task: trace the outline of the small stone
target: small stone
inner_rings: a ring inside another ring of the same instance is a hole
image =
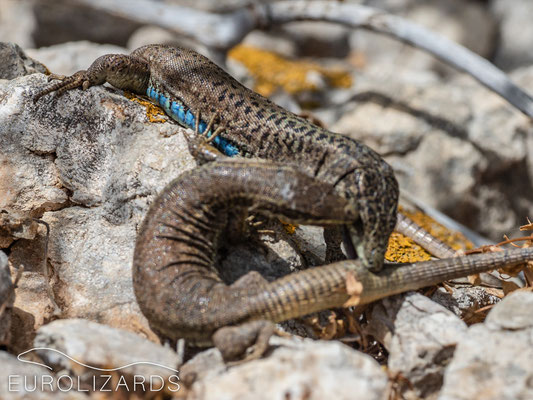
[[[389,352],[388,365],[390,373],[394,376],[399,374],[410,381],[416,396],[424,398],[435,394],[440,390],[445,368],[453,356],[456,344],[466,332],[466,324],[459,319],[454,314],[425,296],[412,292],[405,295],[395,296],[385,299],[375,305],[369,317],[369,330],[373,336],[383,343]]]
[[[504,298],[487,316],[485,323],[488,328],[512,330],[533,329],[533,293],[516,291]]]
[[[34,347],[41,348],[37,352],[45,364],[53,367],[55,371],[65,369],[76,372],[80,376],[89,372],[97,373],[99,371],[90,367],[110,369],[118,368],[119,374],[135,375],[142,376],[148,380],[151,375],[157,375],[166,380],[173,376],[177,376],[177,371],[179,360],[177,353],[170,349],[159,345],[130,332],[80,319],[72,319],[68,320],[57,320],[41,327],[38,331],[34,341]],[[69,356],[65,357],[59,351]],[[84,366],[80,363],[89,365],[89,367]]]
[[[471,326],[464,337],[459,341],[453,358],[446,370],[443,387],[438,399],[443,400],[469,399],[476,400],[492,400],[511,399],[525,400],[533,398],[533,348],[533,328],[531,312],[531,306],[533,302],[533,292],[515,292],[506,297],[490,311],[485,323]]]
[[[363,399],[384,399],[387,382],[387,375],[375,360],[340,343],[335,342],[289,339],[273,337],[270,342],[274,349],[268,358],[253,361],[225,370],[217,369],[194,383],[191,389],[193,398],[205,400],[213,399],[222,400],[252,398],[277,399],[303,399],[314,400],[327,398],[342,399],[351,399],[355,397]]]
[[[10,341],[10,335],[12,312],[14,297],[14,289],[10,271],[8,264],[8,257],[0,250],[0,346],[7,346]]]

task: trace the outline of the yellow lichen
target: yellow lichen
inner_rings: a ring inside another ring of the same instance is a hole
[[[162,108],[152,103],[148,100],[145,100],[132,93],[125,91],[124,94],[129,100],[136,102],[146,107],[146,115],[150,122],[164,122],[168,119],[158,117],[159,115],[166,116],[166,115]]]
[[[419,211],[411,212],[400,207],[401,212],[425,229],[432,235],[441,240],[456,250],[473,248],[472,243],[465,238],[461,233],[457,232],[451,231],[425,214]],[[394,232],[389,239],[389,245],[385,257],[387,261],[402,262],[415,262],[429,260],[431,255],[415,243],[410,239],[401,234]]]
[[[389,261],[404,263],[409,263],[430,260],[431,255],[409,238],[397,232],[393,232],[390,237],[385,259]]]
[[[244,45],[239,45],[230,50],[228,56],[242,63],[248,69],[250,73],[255,79],[255,85],[254,90],[265,96],[269,96],[279,88],[283,88],[286,91],[292,94],[298,93],[304,91],[313,91],[318,89],[316,83],[309,77],[313,73],[319,73],[332,87],[341,88],[349,88],[352,84],[352,79],[349,73],[344,71],[326,68],[311,62],[289,60],[275,53]]]
[[[401,212],[415,222],[428,231],[432,235],[436,237],[456,250],[468,250],[473,248],[473,244],[462,234],[459,232],[450,230],[430,217],[420,211],[410,212],[400,207]]]

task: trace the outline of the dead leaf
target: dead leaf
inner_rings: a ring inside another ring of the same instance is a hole
[[[506,295],[520,288],[517,284],[511,281],[504,281],[506,280],[502,281],[502,287],[505,295]]]

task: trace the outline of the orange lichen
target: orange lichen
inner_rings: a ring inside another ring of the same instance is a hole
[[[280,220],[281,223],[284,229],[287,234],[291,235],[295,234],[296,230],[296,229],[298,226],[299,225],[289,223],[282,220]]]
[[[432,235],[441,240],[456,250],[467,249],[473,248],[472,243],[465,238],[461,233],[457,232],[451,231],[425,214],[419,211],[411,212],[401,208],[401,212],[425,229]],[[389,245],[385,257],[388,261],[401,262],[412,262],[425,261],[430,259],[431,255],[411,240],[403,235],[395,232],[391,236],[389,240]]]
[[[132,101],[136,102],[146,107],[146,115],[150,122],[164,122],[168,119],[158,117],[159,115],[166,116],[166,115],[162,108],[152,103],[148,100],[143,99],[132,93],[125,91],[124,93],[125,97]]]
[[[298,93],[304,91],[313,91],[318,89],[316,83],[309,77],[313,73],[319,73],[332,87],[341,88],[349,88],[352,84],[352,79],[349,73],[344,71],[325,68],[314,63],[302,61],[295,61],[289,60],[275,53],[244,45],[239,45],[230,50],[228,56],[242,63],[249,70],[250,74],[254,77],[256,82],[254,90],[265,96],[269,96],[275,92],[277,88],[282,88],[292,94]]]

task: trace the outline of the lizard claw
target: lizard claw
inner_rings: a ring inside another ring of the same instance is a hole
[[[222,157],[225,157],[221,152],[211,145],[207,137],[203,135],[199,135],[192,133],[188,131],[185,131],[184,135],[188,143],[189,150],[192,156],[201,164],[218,160]]]
[[[64,75],[60,75],[52,73],[50,73],[47,77],[48,82],[50,82],[52,80],[58,80],[62,81],[66,79],[66,76]]]

